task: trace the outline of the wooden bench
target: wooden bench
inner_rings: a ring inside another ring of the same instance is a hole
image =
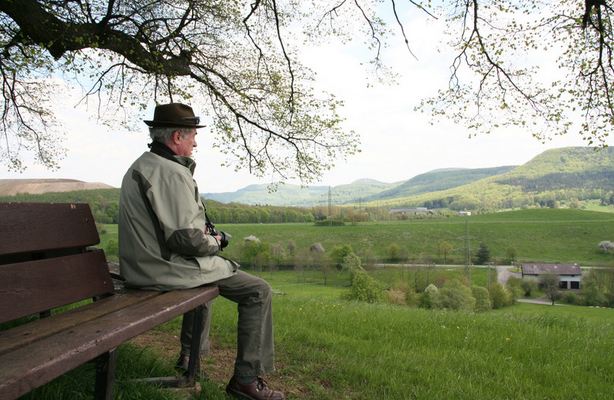
[[[115,287],[103,250],[88,247],[95,245],[100,241],[92,214],[87,204],[54,203],[0,203],[0,324],[32,315],[41,315],[35,320],[0,332],[0,400],[15,399],[81,365],[92,360],[96,362],[95,399],[113,399],[115,375],[116,346],[193,309],[198,313],[195,318],[189,368],[186,375],[166,378],[154,378],[146,381],[161,382],[167,386],[186,387],[195,385],[199,356],[198,352],[202,327],[203,304],[217,296],[219,290],[214,286],[166,292],[131,290]],[[78,303],[76,308],[60,313],[50,311],[69,304]],[[82,301],[93,298],[94,302]]]

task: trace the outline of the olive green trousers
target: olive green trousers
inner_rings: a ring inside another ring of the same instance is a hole
[[[270,285],[264,280],[238,270],[234,276],[215,282],[221,296],[236,303],[238,308],[238,331],[237,356],[235,362],[235,375],[243,377],[254,377],[263,375],[274,371],[274,346],[272,308],[272,295]],[[191,311],[183,315],[182,331],[180,339],[181,345],[181,354],[189,356],[192,333],[192,326],[195,312]],[[201,356],[209,354],[209,333],[213,300],[205,304],[205,309],[200,352]]]

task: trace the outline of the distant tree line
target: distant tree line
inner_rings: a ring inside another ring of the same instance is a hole
[[[309,208],[260,205],[249,205],[237,203],[224,204],[213,200],[205,200],[208,215],[215,224],[252,223],[299,223],[319,221],[330,219],[351,223],[370,221],[385,221],[397,219],[406,219],[411,217],[392,213],[387,208],[379,207],[364,207],[359,209],[351,206],[346,207],[335,205],[330,207],[326,206],[317,206]],[[0,196],[0,201],[25,202],[69,202],[88,203],[97,223],[104,224],[118,224],[118,214],[120,189],[96,189],[65,192],[52,192],[41,194],[17,194],[13,196]],[[435,216],[423,215],[417,215],[410,218],[432,218]]]
[[[89,203],[91,210],[97,223],[106,224],[117,224],[118,216],[119,197],[120,193],[120,189],[94,189],[90,190],[83,190],[63,192],[51,192],[40,194],[26,194],[19,193],[13,196],[0,196],[0,201],[7,202],[43,202],[66,203]]]
[[[588,200],[600,200],[602,205],[614,205],[614,191],[606,191],[602,189],[583,189],[543,191],[536,193],[529,193],[510,188],[507,194],[497,193],[465,193],[426,200],[413,206],[421,206],[433,209],[446,208],[455,211],[495,211],[505,209],[536,208],[556,208],[563,207],[578,209],[583,206],[580,202]]]

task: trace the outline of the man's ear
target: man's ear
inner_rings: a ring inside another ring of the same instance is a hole
[[[175,144],[179,144],[181,139],[182,135],[180,130],[177,130],[172,132],[172,142]]]

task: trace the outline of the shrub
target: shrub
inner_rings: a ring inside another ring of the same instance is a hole
[[[512,301],[512,303],[516,301],[518,299],[522,297],[523,297],[523,290],[518,286],[513,286],[515,285],[511,286],[508,286],[508,292],[510,293]]]
[[[490,255],[490,251],[486,244],[482,242],[476,253],[477,260],[478,264],[484,264],[489,261],[491,257]]]
[[[113,255],[117,256],[119,252],[118,244],[118,240],[114,238],[110,238],[108,242],[105,249],[105,254],[108,255]]]
[[[349,272],[352,282],[354,278],[359,271],[363,271],[360,258],[351,251],[347,256],[344,257],[342,265],[342,270]]]
[[[344,221],[336,220],[323,220],[321,221],[315,221],[315,226],[345,226],[345,222]]]
[[[532,292],[537,290],[538,288],[538,283],[535,281],[531,279],[524,279],[524,278],[520,280],[520,287],[523,289],[525,296],[531,296]]]
[[[395,243],[391,243],[388,248],[387,251],[388,257],[390,261],[395,261],[399,260],[400,256],[400,249],[399,245]]]
[[[447,281],[439,291],[440,308],[459,310],[474,310],[476,300],[473,296],[470,288],[464,285],[457,279],[452,279]]]
[[[472,294],[475,299],[475,305],[474,310],[478,312],[483,312],[488,311],[492,309],[492,304],[488,290],[484,287],[473,285],[471,288]]]
[[[580,303],[578,296],[573,292],[568,292],[564,295],[563,300],[566,304],[576,305]]]
[[[439,290],[434,284],[430,284],[426,289],[420,300],[420,307],[425,308],[438,308],[439,300]]]
[[[502,284],[498,283],[492,283],[488,288],[488,289],[492,303],[492,307],[495,309],[503,308],[508,306],[512,304],[512,297],[510,293]]]
[[[325,250],[321,243],[317,242],[311,245],[309,251],[310,249],[310,252],[320,253],[324,253],[325,251]]]
[[[392,290],[387,291],[386,295],[388,303],[399,305],[405,305],[406,303],[406,297],[405,293],[401,290],[397,289],[390,289]]]
[[[345,297],[346,299],[370,302],[377,302],[383,300],[383,290],[381,287],[379,282],[373,278],[365,271],[358,271],[353,280],[350,290]]]
[[[334,246],[331,251],[329,256],[331,260],[331,261],[340,266],[343,264],[345,257],[351,253],[353,253],[353,249],[350,245],[344,244],[346,245],[338,246]]]

